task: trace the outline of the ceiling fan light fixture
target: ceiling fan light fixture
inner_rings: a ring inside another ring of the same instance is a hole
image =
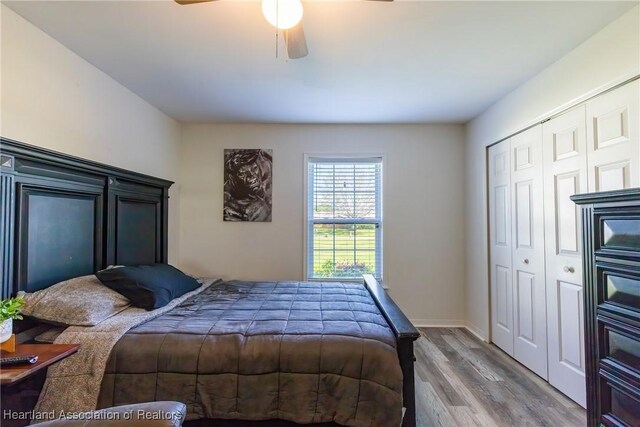
[[[299,23],[303,15],[303,7],[300,0],[262,0],[262,10],[265,17],[268,22],[275,27],[284,30],[290,29]]]

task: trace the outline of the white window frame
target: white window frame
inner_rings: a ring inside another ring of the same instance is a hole
[[[375,278],[387,289],[383,282],[383,278],[385,274],[385,255],[384,224],[385,200],[384,196],[386,183],[384,178],[386,167],[386,157],[385,153],[304,153],[304,170],[303,174],[304,178],[303,217],[303,276],[305,281],[332,282],[354,282],[361,283],[363,278],[319,278],[309,277],[308,265],[309,263],[308,243],[309,235],[308,205],[309,191],[309,163],[310,159],[320,158],[346,160],[353,159],[361,159],[374,158],[381,159],[382,168],[381,173],[380,204],[381,208],[379,237],[381,241],[379,246],[381,251],[380,257],[381,261],[380,270],[380,277]]]

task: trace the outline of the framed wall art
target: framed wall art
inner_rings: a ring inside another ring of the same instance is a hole
[[[272,183],[273,149],[224,149],[224,200],[223,217],[224,221],[267,222],[272,222]]]

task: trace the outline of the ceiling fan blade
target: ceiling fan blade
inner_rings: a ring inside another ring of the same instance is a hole
[[[308,55],[308,50],[303,28],[301,21],[300,23],[284,32],[285,38],[285,42],[287,49],[288,57],[291,59],[298,59],[304,57]]]
[[[175,0],[178,4],[182,5],[186,5],[200,3],[214,1],[216,0]]]

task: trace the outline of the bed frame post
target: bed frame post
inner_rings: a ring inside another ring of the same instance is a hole
[[[414,364],[415,358],[413,350],[413,342],[421,335],[418,331],[408,319],[396,304],[372,275],[363,275],[364,285],[369,291],[376,304],[390,326],[396,337],[397,345],[397,351],[403,375],[403,404],[405,411],[402,427],[414,427],[416,424],[416,415],[414,373]]]
[[[403,375],[403,405],[406,407],[402,427],[412,427],[416,425],[415,391],[414,374],[414,364],[415,358],[413,350],[413,342],[415,338],[410,339],[402,338],[398,340],[398,345],[397,349]]]

